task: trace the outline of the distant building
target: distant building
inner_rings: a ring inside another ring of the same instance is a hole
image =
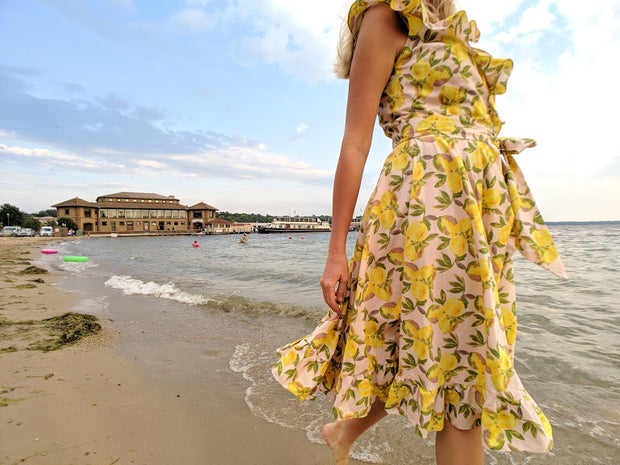
[[[252,224],[246,223],[241,223],[231,222],[224,219],[219,218],[215,218],[205,222],[204,230],[206,234],[228,234],[245,233],[249,233],[253,232]]]
[[[173,196],[168,196],[152,193],[118,192],[97,197],[95,202],[90,202],[77,197],[52,205],[56,210],[58,218],[66,217],[74,221],[84,233],[177,233],[202,232],[205,228],[207,222],[216,218],[216,208],[202,202],[190,207],[180,204],[178,199]]]

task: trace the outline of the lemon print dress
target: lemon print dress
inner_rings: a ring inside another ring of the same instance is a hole
[[[382,400],[388,413],[403,414],[421,436],[442,429],[445,421],[463,430],[481,425],[485,444],[489,449],[546,452],[553,446],[549,421],[525,390],[513,366],[517,323],[512,257],[514,250],[560,277],[565,277],[564,267],[513,155],[536,144],[533,140],[497,137],[502,124],[495,110],[495,95],[504,93],[513,61],[494,58],[470,44],[478,40],[477,26],[461,11],[438,23],[430,23],[419,0],[359,0],[349,10],[349,26],[362,19],[364,12],[375,3],[387,3],[408,26],[408,38],[380,100],[379,123],[394,143],[366,209],[352,259],[347,292],[340,317],[328,312],[313,333],[278,350],[279,360],[272,370],[277,380],[300,399],[312,398],[321,390],[333,400],[336,420],[365,416],[376,397]]]

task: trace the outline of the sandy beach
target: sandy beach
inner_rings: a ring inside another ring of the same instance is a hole
[[[57,241],[47,238],[1,238],[0,243],[0,464],[44,464],[55,465],[78,464],[168,464],[255,465],[291,464],[308,465],[329,464],[331,455],[327,447],[309,442],[302,431],[284,428],[266,421],[252,414],[243,400],[247,382],[228,367],[229,353],[221,353],[206,340],[199,350],[200,376],[174,381],[175,366],[180,363],[194,363],[196,345],[164,344],[145,346],[131,357],[117,352],[118,340],[127,336],[111,321],[97,319],[102,329],[71,344],[48,351],[40,350],[63,337],[45,320],[73,312],[80,312],[80,295],[59,290],[56,285],[63,277],[62,271],[54,270],[38,274],[22,274],[40,255],[40,249]]]

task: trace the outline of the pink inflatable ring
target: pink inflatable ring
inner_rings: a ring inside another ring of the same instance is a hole
[[[58,252],[58,250],[56,249],[40,249],[41,253],[46,254],[57,254]]]

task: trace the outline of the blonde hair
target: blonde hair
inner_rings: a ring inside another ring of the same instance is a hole
[[[350,72],[351,62],[355,45],[361,24],[361,17],[357,21],[353,21],[350,29],[345,18],[342,25],[337,49],[337,53],[334,64],[334,71],[337,77],[348,80]],[[435,23],[443,20],[456,12],[456,8],[453,0],[420,0],[424,11],[425,20],[431,23]]]

